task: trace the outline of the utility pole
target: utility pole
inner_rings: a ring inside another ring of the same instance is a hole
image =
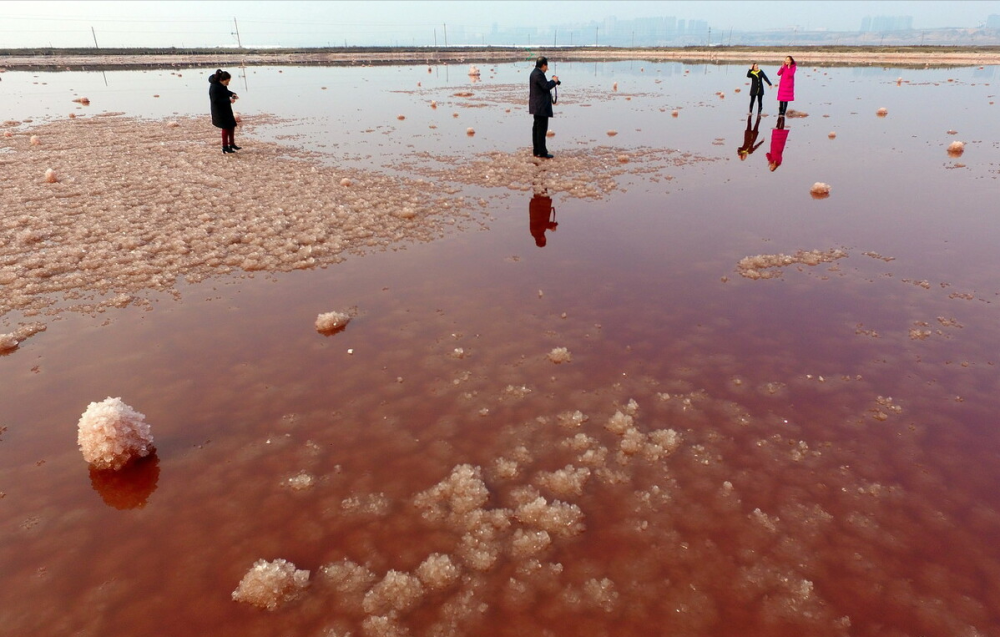
[[[556,47],[557,39],[557,30],[554,30],[553,45],[553,47]]]
[[[99,50],[99,46],[96,38],[96,34],[93,25],[92,27],[92,33],[95,44],[95,48],[98,48]]]
[[[595,47],[599,46],[598,45],[599,39],[599,26],[595,26]]]
[[[241,42],[241,40],[238,28],[238,24],[235,16],[234,19],[234,24],[235,30],[234,34],[236,35],[238,43],[238,47],[241,49],[243,48]]]
[[[434,45],[436,49],[437,47],[437,42],[436,31],[436,27],[434,30]]]
[[[631,33],[631,48],[634,48],[635,44],[634,45],[635,39],[634,29]]]
[[[448,46],[447,41],[447,35],[446,24],[447,23],[443,24],[444,38],[444,46],[446,47]]]

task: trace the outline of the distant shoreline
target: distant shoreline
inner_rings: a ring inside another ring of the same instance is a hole
[[[393,48],[389,47],[252,49],[0,49],[0,68],[15,70],[100,70],[157,68],[186,66],[201,67],[263,66],[270,65],[365,65],[491,63],[527,61],[542,54],[559,61],[609,61],[622,60],[675,61],[695,63],[779,63],[787,55],[814,66],[842,65],[923,66],[976,66],[1000,64],[1000,47],[956,47],[934,46],[892,47],[825,46],[787,47],[719,47],[670,48],[542,47]]]

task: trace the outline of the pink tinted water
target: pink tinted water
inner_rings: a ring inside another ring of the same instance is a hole
[[[430,595],[398,622],[416,634],[999,635],[995,70],[800,69],[796,108],[810,115],[788,120],[783,163],[774,173],[766,168],[773,116],[759,126],[763,147],[741,163],[745,125],[743,68],[641,63],[559,65],[562,103],[553,124],[552,151],[608,143],[605,131],[617,129],[613,144],[681,149],[718,158],[657,180],[632,174],[603,202],[555,198],[557,228],[538,249],[529,230],[529,193],[467,188],[469,196],[487,198],[490,228],[357,258],[323,270],[218,280],[182,287],[180,299],[158,298],[151,309],[127,308],[98,316],[64,315],[0,362],[0,634],[204,635],[363,633],[364,613],[324,585],[319,567],[347,557],[382,574],[412,570],[431,552],[457,554],[461,533],[421,518],[415,495],[445,478],[457,464],[482,465],[493,507],[511,506],[513,489],[577,460],[557,415],[579,409],[591,418],[580,429],[609,449],[607,467],[620,473],[618,482],[593,475],[578,497],[587,530],[554,540],[540,564],[561,564],[561,571],[534,568],[505,553],[488,572],[465,569],[469,579],[447,592]],[[306,136],[290,140],[330,152],[331,161],[386,165],[416,150],[464,154],[522,147],[528,117],[503,97],[483,108],[459,107],[451,95],[470,86],[461,69],[251,69],[244,103],[305,120],[263,134]],[[76,421],[89,402],[119,395],[152,422],[156,456],[116,478],[91,473],[75,447]],[[305,597],[271,614],[230,600],[230,593],[256,559],[285,558],[313,572]],[[641,432],[670,427],[684,437],[675,454],[656,460],[614,457],[618,438],[603,423],[634,398]],[[786,268],[783,277],[753,281],[736,274],[736,264],[746,256],[842,248],[849,256],[834,263]],[[317,313],[357,307],[348,328],[327,338],[312,328]],[[491,81],[512,96],[526,73],[525,65],[484,72],[483,93]],[[524,445],[523,476],[504,481],[490,470],[497,457],[512,457]],[[186,108],[183,90],[172,94],[135,74],[123,83],[174,98],[161,117]],[[610,579],[618,595],[604,607],[585,593],[587,581]],[[390,505],[373,513],[344,506],[382,493]],[[135,112],[134,91],[120,90],[119,104],[107,109]],[[554,347],[568,347],[573,361],[556,366],[546,356]],[[303,470],[317,479],[304,491],[286,485]],[[814,181],[832,184],[830,199],[812,200]],[[955,138],[968,142],[962,158],[949,157],[945,149]],[[185,72],[190,101],[204,88]],[[87,87],[93,105],[117,99]]]

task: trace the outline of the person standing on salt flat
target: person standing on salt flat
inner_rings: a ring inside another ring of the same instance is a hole
[[[794,100],[795,74],[797,67],[794,59],[790,56],[786,56],[783,66],[776,72],[780,79],[777,94],[777,99],[779,102],[779,117],[785,116],[789,102]]]
[[[764,71],[760,69],[757,63],[753,63],[747,73],[747,78],[751,79],[750,100],[750,105],[748,115],[752,115],[753,111],[754,101],[757,100],[758,116],[762,115],[762,104],[764,93],[763,83],[766,82],[768,86],[773,86],[769,79]]]
[[[239,97],[227,88],[231,80],[231,74],[220,69],[209,77],[212,124],[222,130],[222,151],[225,155],[242,149],[235,144],[234,134],[237,123],[233,112],[232,105]]]
[[[543,56],[536,60],[535,67],[529,78],[529,113],[535,117],[532,131],[533,147],[533,156],[541,158],[552,159],[552,155],[548,153],[546,146],[546,139],[549,118],[553,117],[551,90],[561,83],[555,74],[551,80],[546,80],[545,73],[548,69],[547,58]]]

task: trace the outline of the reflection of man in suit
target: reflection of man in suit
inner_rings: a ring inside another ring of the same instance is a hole
[[[763,144],[763,140],[755,145],[754,144],[759,134],[759,125],[762,117],[758,115],[752,129],[751,128],[751,116],[748,116],[743,146],[738,149],[738,155],[741,161],[745,160],[749,154],[752,154],[759,146]]]
[[[536,245],[543,248],[546,244],[545,232],[549,229],[555,230],[558,225],[554,220],[555,209],[552,205],[552,200],[547,194],[545,190],[535,193],[529,204],[529,214],[530,220],[529,227],[531,235],[535,238]]]

